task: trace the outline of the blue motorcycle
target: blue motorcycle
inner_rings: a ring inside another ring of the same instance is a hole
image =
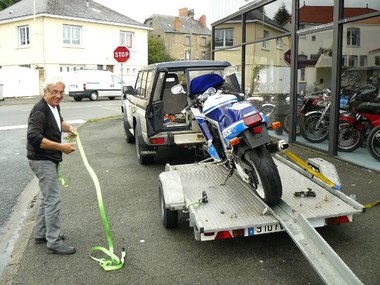
[[[242,180],[250,185],[255,193],[265,202],[269,205],[273,205],[279,202],[282,196],[282,185],[278,170],[271,155],[274,146],[268,133],[268,129],[276,128],[278,122],[270,124],[264,114],[259,112],[249,101],[239,101],[237,94],[232,94],[225,87],[226,77],[233,75],[235,71],[232,66],[224,69],[224,77],[218,74],[206,74],[193,78],[190,83],[189,92],[187,93],[189,104],[183,112],[190,109],[200,128],[205,138],[209,155],[217,162],[224,163],[230,170],[230,175],[236,170]],[[172,94],[186,93],[181,85],[172,86]],[[286,148],[287,144],[283,140],[280,144],[276,142],[275,147]]]

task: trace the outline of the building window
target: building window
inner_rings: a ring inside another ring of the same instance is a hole
[[[356,28],[348,28],[347,31],[347,46],[358,47],[360,46],[360,29]]]
[[[190,60],[190,50],[185,50],[185,60]]]
[[[30,44],[29,31],[29,26],[19,26],[18,29],[18,45],[21,46],[26,46]]]
[[[367,56],[360,56],[360,66],[367,66]]]
[[[120,32],[120,44],[121,46],[125,46],[129,48],[132,48],[133,46],[133,40],[134,34],[133,32],[121,31]]]
[[[262,47],[265,49],[269,49],[269,42],[267,41],[263,41],[262,43]],[[264,29],[263,39],[264,37],[264,39],[269,37],[270,35],[269,31],[265,31]]]
[[[357,66],[358,64],[358,56],[354,55],[350,55],[352,56],[349,56],[348,61],[348,65],[351,66]]]
[[[205,47],[207,44],[207,37],[202,36],[201,39],[201,46]]]
[[[82,27],[78,26],[63,25],[63,44],[66,45],[80,46],[81,44],[81,33]]]
[[[206,51],[201,51],[201,60],[206,60],[207,51],[206,53]]]
[[[276,39],[276,48],[279,49],[283,50],[286,46],[282,39],[283,38],[280,38]]]
[[[226,47],[233,46],[233,29],[225,29],[221,30],[216,30],[215,33],[215,46],[218,47]]]
[[[316,40],[316,36],[314,35],[312,35],[311,39],[314,43]]]
[[[191,40],[190,35],[186,35],[185,38],[185,45],[190,46],[191,42]]]

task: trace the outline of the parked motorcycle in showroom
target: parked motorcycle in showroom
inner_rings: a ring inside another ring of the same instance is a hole
[[[314,106],[315,110],[310,111],[305,114],[301,126],[301,133],[304,139],[312,143],[318,143],[322,142],[328,138],[329,118],[329,113],[331,102],[331,91],[327,88],[321,95],[314,97],[308,98],[310,104]]]
[[[352,152],[361,146],[367,139],[371,130],[380,124],[380,97],[376,87],[370,84],[368,85],[357,89],[349,99],[347,112],[342,114],[339,118],[338,143],[337,147],[338,151],[347,152]]]
[[[239,101],[237,96],[225,89],[223,85],[227,77],[236,73],[236,67],[232,66],[224,69],[224,78],[218,74],[206,74],[196,77],[191,80],[189,91],[187,95],[189,99],[189,104],[184,111],[191,110],[206,140],[206,148],[208,153],[215,162],[224,164],[228,168],[230,177],[235,170],[243,181],[250,185],[255,193],[268,205],[275,205],[282,199],[282,184],[277,167],[274,162],[270,152],[275,146],[284,149],[289,146],[284,140],[277,143],[272,143],[267,129],[274,129],[279,126],[278,122],[269,124],[265,115],[261,113],[248,101]],[[179,84],[172,87],[172,94],[185,93],[183,86]]]
[[[289,133],[290,126],[289,128],[290,115],[289,110],[290,99],[290,95],[288,94],[285,99],[284,105],[285,108],[280,108],[276,104],[270,103],[263,103],[259,110],[266,116],[269,122],[272,122],[278,120],[280,116],[279,115],[280,109],[286,109],[281,111],[284,115],[282,120],[279,120],[281,123],[284,130],[288,133]],[[297,114],[296,131],[296,135],[300,135],[301,133],[301,126],[300,126],[302,119],[301,107],[303,106],[304,102],[303,96],[297,94]]]
[[[380,161],[380,125],[378,125],[378,126],[372,129],[369,134],[367,140],[367,148],[372,157],[377,160]]]

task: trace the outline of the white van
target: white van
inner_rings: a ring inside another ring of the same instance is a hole
[[[97,70],[80,70],[69,73],[67,78],[68,84],[68,90],[69,96],[73,97],[75,101],[80,101],[84,98],[88,98],[93,101],[97,100],[100,97],[107,97],[111,100],[116,99],[114,98],[121,95],[121,81],[120,77],[109,71]]]

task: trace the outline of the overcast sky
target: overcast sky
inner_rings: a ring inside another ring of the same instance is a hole
[[[194,9],[195,14],[194,18],[199,19],[203,15],[210,15],[210,0],[166,0],[162,1],[148,0],[140,0],[132,1],[122,0],[124,1],[116,0],[94,0],[99,3],[123,14],[129,17],[142,23],[144,22],[144,20],[153,14],[159,14],[175,16],[177,15],[180,8]],[[210,24],[208,20],[206,24]]]

